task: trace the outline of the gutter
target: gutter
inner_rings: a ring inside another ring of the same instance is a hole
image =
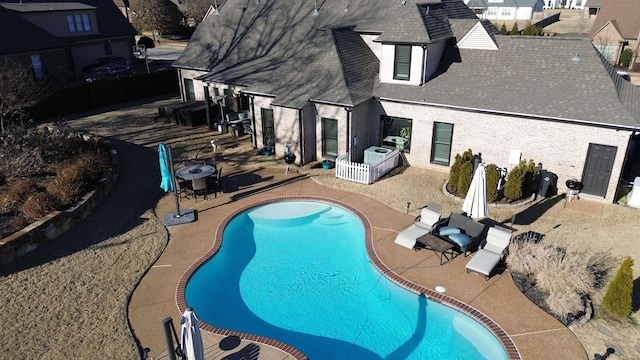
[[[531,118],[541,120],[592,126],[624,130],[636,131],[640,130],[640,123],[638,126],[620,125],[591,121],[580,120],[556,117],[548,117],[531,114],[502,111],[491,110],[469,107],[451,105],[447,105],[432,103],[421,101],[402,100],[380,97],[375,98],[381,101],[384,101],[407,104],[428,106],[432,107],[453,109],[468,112],[478,112],[487,114],[502,115],[523,118]]]
[[[328,105],[339,106],[344,107],[348,107],[350,108],[354,106],[352,104],[348,104],[333,102],[326,101],[322,100],[314,99],[309,99],[309,101],[316,103]]]

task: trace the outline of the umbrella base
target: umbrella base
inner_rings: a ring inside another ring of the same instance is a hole
[[[169,226],[181,224],[188,223],[192,222],[196,220],[196,215],[194,210],[187,210],[179,213],[175,212],[169,212],[164,214],[164,225]]]

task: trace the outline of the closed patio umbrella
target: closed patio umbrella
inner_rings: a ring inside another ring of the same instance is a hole
[[[181,342],[183,354],[185,355],[187,360],[204,360],[204,349],[201,334],[199,327],[199,320],[191,308],[187,308],[184,312],[182,317],[181,324],[182,331],[181,336]]]
[[[165,213],[164,218],[164,225],[173,225],[193,222],[195,219],[195,215],[193,210],[188,210],[181,213],[180,210],[177,188],[175,185],[175,177],[171,149],[171,145],[160,144],[158,147],[160,167],[161,176],[162,178],[160,186],[165,192],[173,191],[176,205],[176,212]]]
[[[174,191],[174,183],[172,171],[172,167],[169,153],[166,145],[161,143],[158,147],[160,167],[161,177],[162,177],[160,187],[166,192]]]
[[[485,167],[481,164],[479,164],[475,172],[468,192],[463,203],[462,210],[467,213],[468,216],[476,219],[485,217],[488,213],[488,203],[486,183],[486,174]]]

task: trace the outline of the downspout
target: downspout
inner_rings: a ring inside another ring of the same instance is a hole
[[[423,45],[423,59],[422,78],[421,85],[423,85],[426,83],[427,79],[427,49],[426,45]]]
[[[185,101],[184,95],[184,91],[182,73],[181,69],[178,69],[178,86],[180,90],[181,101]]]
[[[254,95],[250,95],[251,109],[252,115],[252,140],[254,148],[257,148],[257,139],[256,120],[255,105],[254,100],[255,96]]]
[[[350,117],[351,112],[351,108],[347,107],[345,107],[346,115],[347,128],[346,147],[346,151],[348,155],[349,161],[351,161],[352,160],[350,151],[351,149],[351,135],[350,137],[351,130],[351,115]]]
[[[208,127],[208,131],[213,129],[211,121],[211,116],[210,105],[211,105],[209,89],[208,83],[204,83],[204,94],[205,108],[206,122]]]
[[[300,166],[304,166],[305,164],[305,156],[304,158],[305,150],[304,152],[305,146],[305,141],[303,127],[303,109],[298,109],[299,115],[299,135],[300,157]]]

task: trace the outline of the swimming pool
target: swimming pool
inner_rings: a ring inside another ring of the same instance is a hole
[[[240,213],[227,223],[222,236],[224,240],[218,253],[194,272],[185,287],[186,302],[193,307],[203,321],[214,326],[273,338],[295,347],[313,359],[504,359],[508,356],[500,342],[487,328],[463,313],[402,288],[382,275],[366,255],[364,226],[358,217],[343,208],[324,202],[288,201],[262,205]]]

